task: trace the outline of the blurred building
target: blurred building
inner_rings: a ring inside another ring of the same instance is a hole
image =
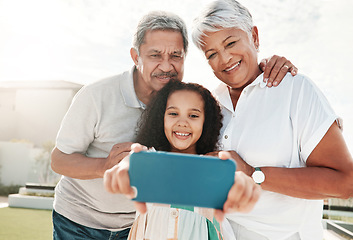
[[[48,141],[54,141],[62,119],[71,103],[73,97],[83,85],[65,81],[32,81],[12,82],[0,82],[0,141],[5,141],[22,140],[32,142],[35,146],[39,146]]]
[[[70,105],[73,98],[82,85],[70,82],[62,81],[32,81],[12,82],[0,82],[0,183],[6,185],[20,185],[29,182],[48,182],[48,174],[51,174],[50,163],[50,151],[47,147],[54,146],[56,136],[63,118]]]

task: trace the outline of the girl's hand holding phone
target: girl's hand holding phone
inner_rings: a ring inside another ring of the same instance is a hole
[[[253,180],[241,171],[237,171],[235,174],[235,181],[228,193],[227,199],[223,206],[223,210],[215,210],[215,216],[218,221],[222,221],[225,213],[236,212],[248,212],[252,209],[259,198],[261,192],[261,188],[259,185],[255,184]],[[132,199],[132,198],[136,197],[136,191],[130,186],[129,169],[129,155],[121,161],[121,162],[105,172],[104,177],[104,184],[107,191],[111,193],[118,193],[123,194]],[[138,211],[143,214],[147,211],[146,203],[134,201],[135,206]],[[133,152],[147,151],[146,147],[139,144],[133,144],[131,148]],[[231,158],[230,152],[220,151],[217,156],[222,160],[226,160]]]
[[[236,171],[235,176],[235,181],[228,194],[226,202],[224,203],[223,210],[215,209],[215,217],[218,221],[222,221],[224,217],[225,213],[238,212],[248,212],[252,210],[259,198],[261,193],[261,187],[253,181],[253,179],[248,176],[241,171]],[[224,160],[232,158],[229,152],[221,151],[217,154],[219,158]]]
[[[116,193],[125,195],[130,199],[134,198],[136,194],[135,190],[131,187],[130,182],[129,173],[128,175],[129,167],[129,154],[121,162],[105,172],[104,177],[104,185],[107,191],[116,194]],[[147,210],[146,203],[143,203],[134,201],[135,208],[141,213],[145,213]],[[142,144],[135,143],[131,145],[132,152],[139,152],[147,149],[147,147],[140,145]]]

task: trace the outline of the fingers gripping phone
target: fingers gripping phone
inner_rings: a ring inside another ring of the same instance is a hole
[[[166,152],[161,151],[153,152],[143,151],[136,153],[132,153],[130,157],[130,164],[129,173],[131,186],[137,189],[137,196],[133,200],[144,202],[160,203],[211,208],[219,209],[223,209],[223,205],[227,198],[228,193],[234,182],[234,178],[236,167],[235,161],[229,160],[222,160],[216,157]]]

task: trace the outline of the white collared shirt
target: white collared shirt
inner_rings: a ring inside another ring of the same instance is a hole
[[[66,154],[81,153],[93,158],[106,158],[109,154],[113,145],[118,143],[134,141],[136,132],[136,125],[144,108],[138,99],[135,92],[133,82],[133,75],[134,67],[130,70],[116,76],[98,81],[83,87],[75,96],[71,105],[62,122],[57,138],[57,148]],[[131,226],[135,216],[135,209],[132,202],[123,195],[119,194],[110,194],[104,188],[102,178],[86,180],[74,179],[69,177],[63,176],[56,188],[54,204],[54,208],[58,213],[75,222],[88,227],[100,229],[107,229],[113,231],[121,230]]]
[[[221,141],[224,150],[234,150],[249,164],[254,167],[270,166],[290,168],[305,167],[307,158],[325,134],[337,117],[322,93],[309,79],[302,75],[292,76],[288,73],[278,87],[267,88],[262,75],[244,89],[241,94],[234,112],[227,86],[223,83],[213,92],[220,103],[224,117],[221,133]],[[322,229],[321,225],[322,211],[322,201],[300,199],[264,190],[259,201],[252,212],[248,214],[229,214],[226,218],[271,239],[285,239],[294,233],[299,232],[301,239],[322,239]]]

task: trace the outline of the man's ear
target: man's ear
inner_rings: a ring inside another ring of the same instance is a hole
[[[256,26],[255,25],[252,29],[252,36],[254,45],[257,50],[259,50],[259,39],[258,30]]]
[[[138,66],[138,63],[139,55],[136,49],[135,48],[131,48],[130,50],[130,54],[132,59],[134,62],[135,66]]]

